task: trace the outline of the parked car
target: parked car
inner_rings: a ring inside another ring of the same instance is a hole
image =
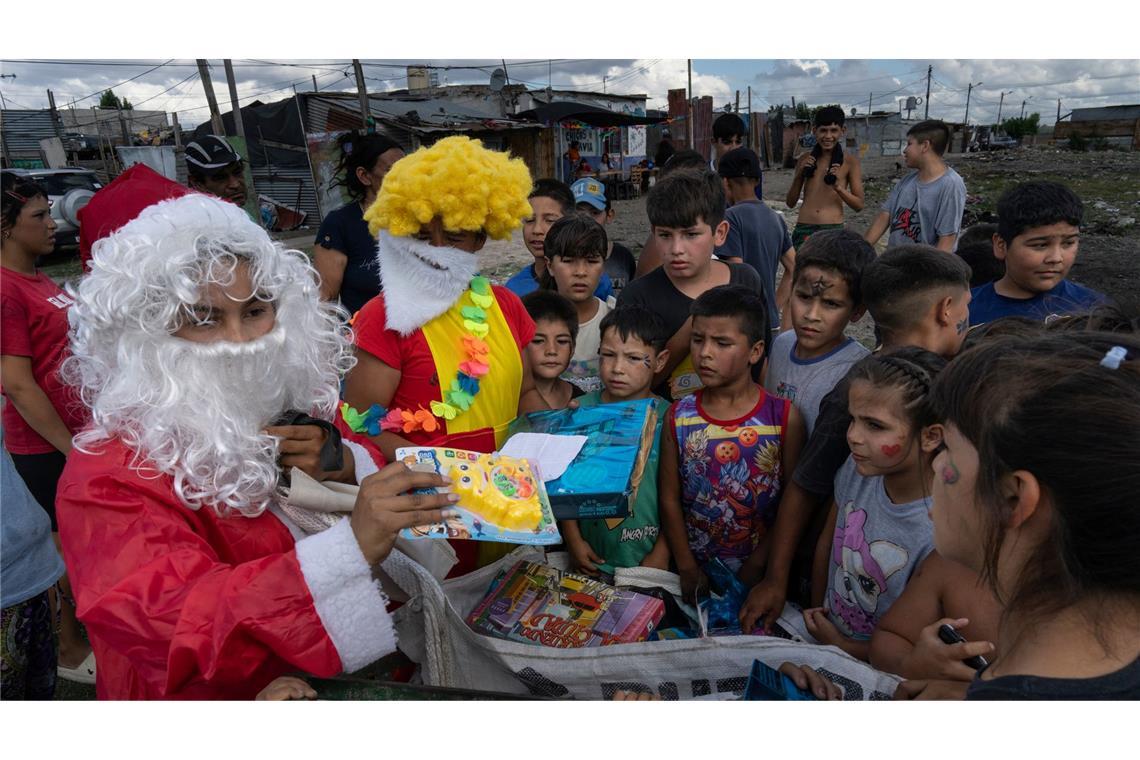
[[[3,169],[5,175],[10,173],[29,178],[43,187],[47,194],[52,216],[57,225],[55,254],[64,249],[72,249],[77,246],[79,230],[78,212],[102,186],[95,172],[79,168],[62,168],[60,169]]]
[[[979,126],[974,134],[974,138],[968,147],[969,151],[988,151],[1017,148],[1019,144],[1018,140],[1003,133],[996,132],[988,127]]]

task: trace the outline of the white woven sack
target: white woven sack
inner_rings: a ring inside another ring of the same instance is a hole
[[[484,595],[496,575],[520,560],[544,562],[542,549],[523,546],[491,565],[441,584],[414,562],[394,552],[383,568],[404,588],[411,600],[394,614],[400,649],[420,666],[424,684],[558,698],[607,699],[619,688],[652,691],[667,699],[693,699],[729,693],[742,693],[754,659],[775,667],[786,661],[811,666],[843,687],[847,700],[890,699],[900,679],[874,669],[834,647],[804,644],[769,637],[743,636],[638,643],[574,649],[558,649],[503,640],[472,631],[464,620]],[[651,573],[641,580],[649,585],[663,585],[661,581],[676,583],[676,575]]]

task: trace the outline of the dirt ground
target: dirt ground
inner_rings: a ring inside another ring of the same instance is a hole
[[[948,157],[948,163],[964,177],[968,194],[966,224],[987,220],[994,212],[997,198],[1006,187],[1021,181],[1048,179],[1067,183],[1084,200],[1086,211],[1079,255],[1070,278],[1107,294],[1125,308],[1140,312],[1140,175],[1140,152],[1111,151],[1080,153],[1045,146],[989,153],[955,154]],[[897,179],[907,172],[900,158],[874,158],[863,161],[866,203],[863,211],[847,215],[847,226],[861,232],[868,227]],[[616,217],[607,230],[612,237],[639,254],[649,232],[644,195],[638,199],[614,202]],[[532,259],[521,242],[521,232],[510,241],[490,242],[481,254],[482,272],[500,283]],[[793,170],[774,168],[764,172],[764,200],[783,214],[790,228],[795,224],[797,212],[784,204],[784,196],[791,182]]]

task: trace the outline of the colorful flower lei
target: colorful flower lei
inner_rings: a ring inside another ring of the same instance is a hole
[[[345,403],[341,405],[341,416],[352,431],[374,436],[383,431],[393,431],[407,434],[420,431],[431,433],[442,428],[444,420],[454,420],[470,409],[480,389],[480,379],[490,373],[490,349],[485,340],[490,331],[486,310],[491,307],[494,301],[490,283],[485,277],[477,276],[472,279],[465,294],[471,305],[459,306],[464,328],[469,332],[462,339],[462,349],[466,358],[459,366],[456,378],[440,392],[444,401],[431,401],[429,410],[421,408],[417,410],[387,409],[376,403],[362,413]]]

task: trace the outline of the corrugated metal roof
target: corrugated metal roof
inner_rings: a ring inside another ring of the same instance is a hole
[[[369,102],[370,113],[377,122],[401,131],[425,134],[444,131],[459,132],[540,128],[538,124],[516,122],[504,119],[498,112],[498,104],[494,103],[485,108],[482,103],[464,102],[435,98],[399,100],[370,95]],[[359,125],[360,104],[355,97],[349,98],[299,93],[307,102],[306,131],[311,132],[345,130]]]
[[[1140,105],[1118,105],[1094,108],[1074,109],[1071,116],[1071,121],[1075,122],[1090,121],[1140,119]]]
[[[13,154],[40,156],[40,140],[56,137],[57,135],[50,110],[23,110],[5,109],[0,112],[0,128],[3,132],[3,143],[6,149]]]

